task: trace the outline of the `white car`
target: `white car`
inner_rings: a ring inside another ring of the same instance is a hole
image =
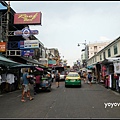
[[[60,80],[65,80],[66,75],[65,72],[66,71],[62,71],[60,74]]]

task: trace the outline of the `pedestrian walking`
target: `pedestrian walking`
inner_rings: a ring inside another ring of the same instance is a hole
[[[39,92],[40,83],[42,78],[41,79],[41,75],[37,75],[36,74],[35,79],[34,91],[34,95],[37,95],[35,94]]]
[[[92,82],[92,76],[90,72],[88,74],[88,80],[90,85],[92,85],[91,80]]]
[[[55,76],[55,79],[57,87],[58,89],[59,85],[60,79],[60,74],[58,70]]]
[[[85,84],[86,82],[86,77],[87,75],[85,71],[83,71],[83,78]]]
[[[52,79],[52,83],[54,80],[55,76],[53,72],[51,73]]]
[[[26,100],[25,99],[25,95],[28,95],[26,96],[30,99],[28,100],[33,100],[33,98],[30,93],[29,81],[30,75],[29,76],[28,71],[29,70],[25,69],[23,71],[23,82],[22,87],[23,85],[22,94],[21,102],[25,102]]]

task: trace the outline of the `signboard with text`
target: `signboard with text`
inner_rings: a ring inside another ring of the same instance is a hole
[[[21,56],[33,56],[34,54],[34,50],[21,50]]]
[[[37,40],[23,40],[25,41],[20,41],[19,44],[19,48],[22,49],[30,49],[39,48],[39,41]]]
[[[5,52],[6,50],[6,42],[0,42],[0,52]]]
[[[27,25],[25,24],[32,25],[41,25],[41,21],[42,13],[40,12],[31,12],[27,13],[15,13],[14,16],[14,24],[24,24]]]

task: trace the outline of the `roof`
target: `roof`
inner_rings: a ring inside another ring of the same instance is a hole
[[[3,10],[7,10],[7,7],[3,5],[0,3],[0,11]]]

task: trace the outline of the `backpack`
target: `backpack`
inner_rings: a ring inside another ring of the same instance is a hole
[[[60,77],[58,73],[56,74],[56,78],[59,78]]]
[[[88,78],[91,79],[92,78],[91,74],[88,74]]]

